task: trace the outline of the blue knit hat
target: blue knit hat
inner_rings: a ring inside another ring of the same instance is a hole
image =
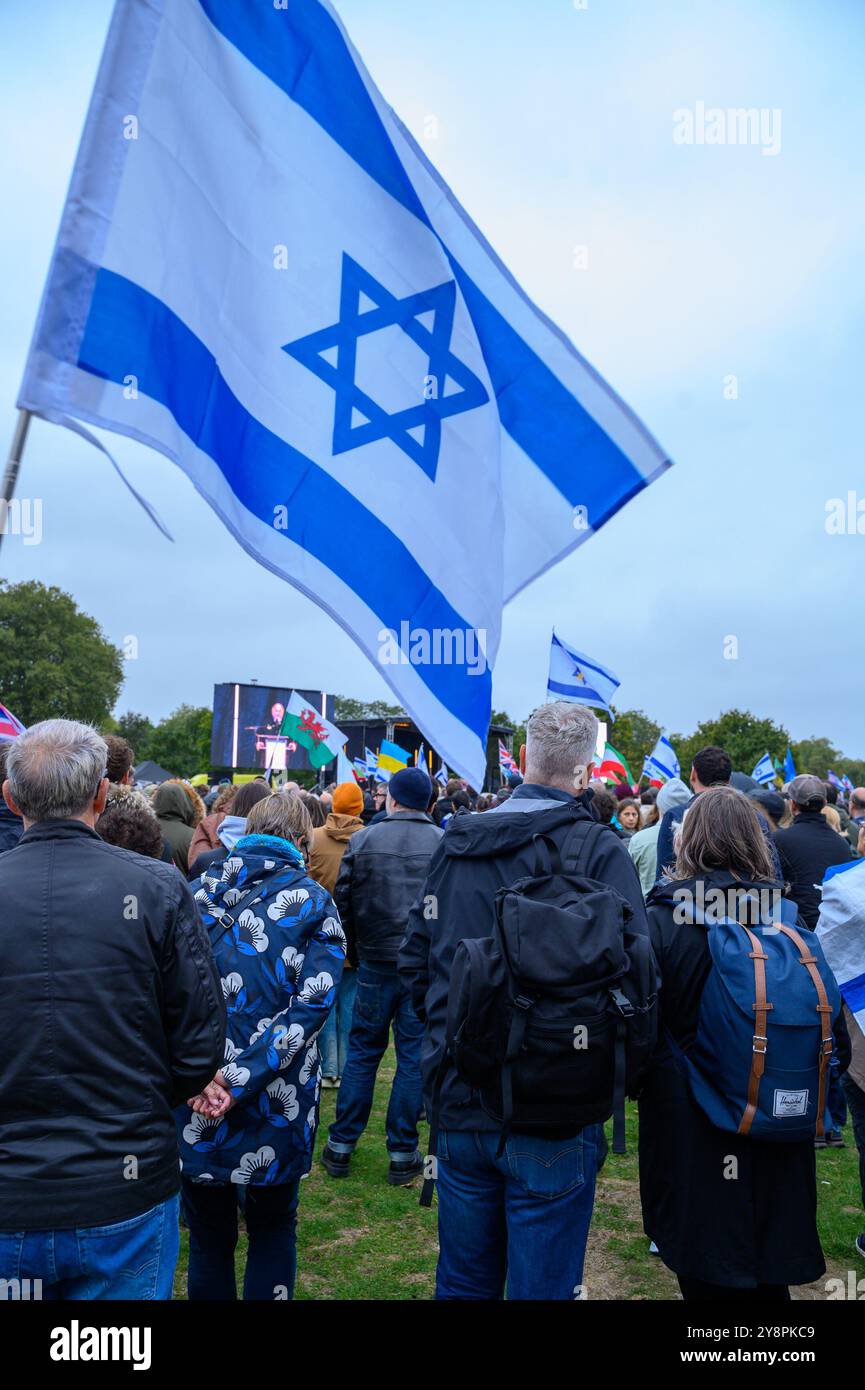
[[[393,800],[407,809],[426,811],[432,796],[432,781],[422,769],[415,767],[406,767],[393,774],[388,784],[388,790]]]

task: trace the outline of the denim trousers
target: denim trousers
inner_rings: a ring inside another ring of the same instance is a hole
[[[293,1297],[296,1272],[296,1218],[299,1196],[300,1179],[270,1186],[241,1186],[229,1183],[195,1183],[182,1178],[183,1213],[189,1230],[188,1300],[193,1301],[236,1301],[235,1254],[238,1236],[238,1204],[242,1201],[248,1240],[248,1248],[243,1290],[244,1301],[287,1301]]]
[[[508,1140],[500,1156],[498,1132],[442,1130],[438,1135],[437,1154],[439,1249],[435,1298],[461,1300],[501,1300],[507,1287],[508,1300],[572,1300],[581,1298],[585,1250],[593,1207],[601,1126],[591,1125],[576,1136],[561,1140],[513,1135]]]
[[[417,1151],[418,1139],[417,1125],[422,1106],[420,1062],[423,1026],[414,1012],[408,992],[398,976],[396,966],[380,966],[361,961],[359,968],[347,1057],[338,1095],[335,1119],[329,1130],[328,1144],[336,1153],[352,1153],[367,1124],[371,1109],[378,1068],[388,1045],[392,1025],[397,1063],[386,1118],[387,1149],[393,1159],[404,1160]]]
[[[134,1217],[102,1226],[38,1231],[0,1232],[0,1276],[8,1297],[60,1301],[170,1300],[179,1248],[178,1197],[174,1196]]]
[[[357,989],[357,970],[345,968],[337,989],[336,999],[326,1023],[319,1036],[319,1046],[322,1062],[322,1075],[329,1077],[341,1077],[345,1069],[355,996]]]

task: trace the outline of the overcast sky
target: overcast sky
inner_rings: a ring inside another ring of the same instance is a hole
[[[679,731],[734,705],[785,722],[794,738],[826,733],[851,756],[865,756],[862,643],[865,535],[826,533],[826,502],[854,490],[865,505],[862,429],[865,207],[865,7],[858,1],[589,0],[586,10],[567,0],[338,0],[337,6],[374,77],[516,277],[663,442],[677,465],[562,564],[524,591],[506,610],[493,704],[521,718],[544,697],[550,627],[621,675],[620,701]],[[66,431],[35,421],[21,476],[20,494],[44,499],[44,540],[38,547],[4,539],[0,573],[13,580],[36,578],[65,587],[118,644],[130,633],[140,641],[118,705],[160,717],[182,702],[210,704],[213,682],[252,679],[374,698],[390,694],[377,672],[328,616],[246,556],[172,463],[124,438],[105,438],[176,536],[173,546],[154,529],[102,456]],[[111,6],[110,0],[3,0],[0,171],[3,190],[0,367],[0,429],[11,439],[16,393]],[[673,112],[699,104],[766,109],[765,145],[676,144]],[[738,641],[738,659],[724,659],[724,642]]]

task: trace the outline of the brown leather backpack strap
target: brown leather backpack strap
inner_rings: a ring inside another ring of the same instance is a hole
[[[747,1102],[738,1130],[739,1134],[748,1134],[756,1112],[761,1079],[764,1073],[767,1044],[767,1025],[768,1011],[774,1007],[767,999],[765,962],[769,958],[751,929],[739,924],[748,935],[752,948],[749,954],[754,964],[755,990],[755,1001],[753,1007],[755,1017],[751,1069],[749,1078]]]
[[[821,1137],[824,1132],[824,1122],[828,1067],[834,1047],[832,1028],[832,1007],[829,1002],[824,983],[817,966],[817,957],[811,952],[800,934],[791,927],[779,924],[779,930],[783,932],[793,941],[800,953],[800,962],[807,970],[815,987],[818,998],[816,1008],[820,1017],[822,1034],[819,1062],[818,1109],[816,1134]]]

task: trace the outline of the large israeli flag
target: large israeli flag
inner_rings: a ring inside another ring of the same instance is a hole
[[[610,703],[620,683],[619,678],[607,668],[564,642],[554,631],[552,635],[547,690],[548,696],[554,700],[565,699],[604,710],[612,716]]]
[[[668,466],[664,451],[554,325],[527,299],[375,88],[328,0],[117,0],[18,404],[61,423],[88,422],[144,441],[176,461],[248,553],[316,601],[353,636],[448,765],[481,786],[502,604],[586,538]]]
[[[768,786],[775,783],[776,773],[770,756],[767,752],[758,762],[754,768],[751,775],[761,785]]]

